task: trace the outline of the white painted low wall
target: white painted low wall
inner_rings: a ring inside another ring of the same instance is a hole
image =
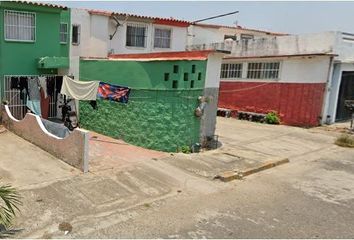
[[[67,138],[60,138],[48,132],[44,126],[39,116],[29,113],[26,114],[24,120],[18,120],[13,117],[7,105],[2,106],[2,123],[6,128],[28,141],[36,145],[54,156],[75,167],[87,173],[89,169],[88,146],[89,132],[85,130],[76,128]]]

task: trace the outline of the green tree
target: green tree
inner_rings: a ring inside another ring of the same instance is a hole
[[[0,186],[0,225],[2,225],[5,227],[9,227],[11,223],[16,214],[16,210],[19,211],[19,210],[18,206],[22,204],[21,200],[21,197],[15,188],[14,188],[9,185],[3,185],[5,186]]]

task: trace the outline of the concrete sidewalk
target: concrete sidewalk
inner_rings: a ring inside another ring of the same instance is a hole
[[[117,169],[125,167],[139,162],[146,161],[153,159],[157,159],[168,156],[168,153],[156,151],[132,145],[127,143],[122,140],[116,139],[93,132],[90,132],[89,145],[90,172],[97,172],[107,170]]]
[[[270,125],[246,121],[242,121],[230,118],[218,117],[217,122],[217,133],[222,147],[215,150],[194,154],[180,154],[161,159],[166,163],[172,165],[197,176],[213,179],[218,178],[225,181],[242,178],[242,177],[286,163],[291,159],[299,156],[324,149],[333,144],[334,140],[334,136],[329,136],[319,130],[315,132],[311,132],[307,129],[278,125]]]
[[[58,181],[67,179],[81,174],[81,171],[69,165],[58,159],[41,149],[9,131],[6,131],[0,134],[0,179],[1,183],[9,183],[15,187],[22,189],[33,187],[37,185],[43,186]]]

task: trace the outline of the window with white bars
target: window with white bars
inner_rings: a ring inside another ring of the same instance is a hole
[[[252,79],[276,79],[280,76],[279,75],[280,62],[251,62],[253,63],[248,63],[247,76],[247,78]]]
[[[146,47],[147,27],[146,25],[142,24],[135,24],[129,23],[127,24],[126,33],[126,46],[135,47]]]
[[[242,63],[223,63],[221,67],[221,76],[219,76],[223,79],[234,78],[241,78],[242,76]]]
[[[33,42],[35,41],[36,23],[36,17],[35,13],[25,12],[19,11],[5,10],[4,15],[5,40],[14,41],[22,41]]]
[[[163,29],[155,28],[154,37],[154,47],[157,48],[170,48],[171,40],[171,29]]]
[[[66,23],[60,23],[60,43],[65,44],[67,43],[68,35],[68,24]]]
[[[75,45],[79,45],[80,43],[80,28],[81,28],[79,24],[73,24],[72,27],[72,44]]]

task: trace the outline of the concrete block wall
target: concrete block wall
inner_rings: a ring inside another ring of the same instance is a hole
[[[133,90],[130,95],[130,99],[128,104],[124,104],[105,100],[97,100],[98,109],[94,110],[87,101],[80,101],[80,123],[83,128],[92,130],[99,133],[116,138],[122,139],[127,142],[142,147],[163,151],[173,152],[180,151],[181,147],[188,146],[199,142],[201,123],[201,119],[195,116],[194,111],[199,106],[198,97],[202,95],[202,90]]]
[[[46,151],[56,157],[62,160],[68,164],[81,170],[84,172],[88,172],[89,167],[88,150],[88,144],[89,132],[81,129],[75,129],[67,138],[60,138],[48,132],[45,128],[39,116],[29,113],[26,114],[25,118],[19,121],[13,117],[7,105],[3,105],[2,108],[2,122],[5,127],[16,134]]]

